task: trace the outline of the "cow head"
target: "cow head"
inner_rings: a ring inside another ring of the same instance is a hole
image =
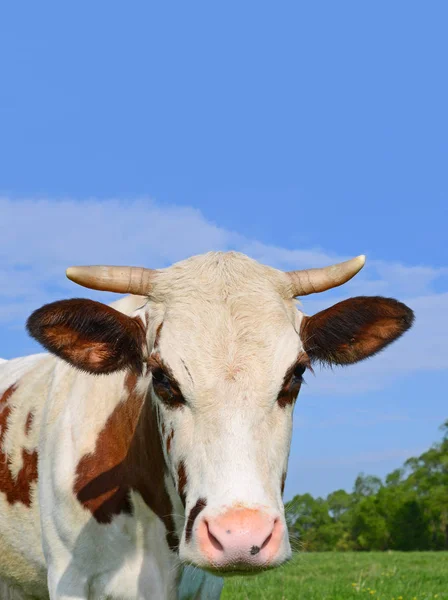
[[[144,294],[143,306],[130,316],[91,300],[67,300],[42,307],[29,318],[29,332],[55,354],[89,373],[108,373],[125,368],[138,373],[147,389],[146,401],[155,405],[166,465],[186,511],[179,549],[181,559],[202,567],[222,570],[251,569],[279,565],[291,555],[283,509],[282,497],[291,438],[293,408],[305,373],[315,361],[330,365],[346,365],[368,358],[399,337],[412,325],[413,311],[396,300],[377,297],[359,297],[346,300],[309,318],[299,311],[293,298],[340,285],[352,277],[364,264],[363,257],[324,269],[286,273],[262,265],[243,255],[232,253],[212,253],[195,257],[159,271],[103,267],[71,268],[68,277],[91,288]]]

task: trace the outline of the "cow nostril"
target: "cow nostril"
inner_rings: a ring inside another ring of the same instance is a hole
[[[272,538],[272,532],[266,539],[263,543],[260,549],[261,550],[265,548],[269,543]]]
[[[277,519],[275,519],[271,532],[266,538],[261,546],[260,550],[263,550],[270,542],[273,536],[273,534],[279,524],[279,520]]]
[[[224,547],[223,546],[215,536],[211,533],[208,522],[206,520],[205,522],[207,529],[208,536],[211,543],[214,547],[217,550],[222,552],[224,551]]]
[[[273,529],[269,535],[266,538],[261,546],[253,545],[250,550],[250,555],[254,556],[260,553],[260,551],[264,549],[270,542],[272,538],[274,530],[278,520],[276,519],[274,523],[274,525]]]

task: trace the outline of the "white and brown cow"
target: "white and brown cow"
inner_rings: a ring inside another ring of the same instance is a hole
[[[294,298],[340,285],[356,274],[364,264],[364,256],[329,268],[287,273],[265,266],[239,253],[217,253],[197,256],[159,271],[111,267],[70,268],[68,277],[88,287],[134,294],[111,306],[84,299],[63,300],[42,307],[29,318],[28,331],[52,353],[3,362],[0,367],[0,577],[10,585],[20,587],[25,598],[159,600],[182,598],[184,582],[195,598],[220,597],[221,582],[197,569],[197,590],[193,581],[180,581],[182,564],[191,564],[216,574],[263,569],[281,564],[291,556],[282,502],[291,436],[293,407],[305,372],[315,361],[331,365],[356,363],[378,352],[412,326],[413,312],[396,300],[377,297],[352,298],[308,318],[297,308]]]

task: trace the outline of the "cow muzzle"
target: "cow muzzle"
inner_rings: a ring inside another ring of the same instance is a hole
[[[201,566],[226,571],[239,570],[243,571],[260,569],[280,564],[290,556],[290,549],[286,529],[283,520],[280,515],[270,514],[261,510],[249,508],[232,508],[217,516],[202,514],[198,517],[191,542],[195,549],[195,562]]]

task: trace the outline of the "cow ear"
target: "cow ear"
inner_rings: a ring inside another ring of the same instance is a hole
[[[129,368],[140,373],[143,365],[143,352],[145,341],[145,331],[140,319],[129,317],[108,306],[91,300],[81,299],[73,299],[55,302],[44,306],[34,312],[29,318],[27,324],[28,332],[48,350],[77,368],[94,374],[109,373]]]
[[[304,317],[301,327],[301,338],[305,349],[311,360],[316,360],[326,364],[345,365],[355,363],[376,354],[399,337],[412,326],[414,319],[413,311],[405,305],[393,299],[378,297],[356,297],[341,302],[310,317]]]

